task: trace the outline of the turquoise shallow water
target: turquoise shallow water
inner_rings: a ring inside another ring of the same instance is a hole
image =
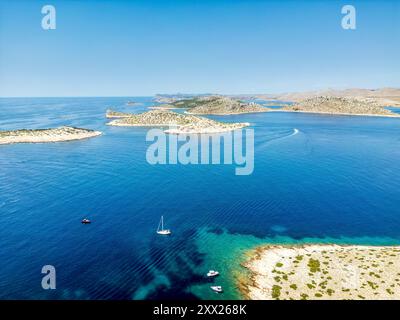
[[[400,244],[400,119],[367,117],[334,116],[310,114],[273,113],[212,117],[219,120],[250,122],[255,131],[255,169],[251,176],[235,176],[234,165],[178,165],[152,166],[146,162],[145,153],[149,143],[145,141],[147,129],[110,127],[105,125],[104,111],[111,106],[122,111],[144,111],[152,103],[150,98],[68,98],[0,99],[0,129],[34,128],[70,125],[101,130],[105,134],[96,138],[66,143],[6,145],[0,149],[0,299],[78,299],[239,298],[234,282],[245,250],[266,242],[279,243],[323,242],[375,244]],[[55,265],[57,272],[57,290],[47,291],[41,289],[41,267],[47,264]],[[225,293],[219,296],[209,290],[210,281],[203,276],[212,267],[223,273],[216,283],[224,285]],[[170,237],[157,237],[155,232],[161,213],[174,234]],[[94,221],[91,225],[81,225],[80,220],[87,215]],[[127,100],[141,101],[142,106],[125,106]]]

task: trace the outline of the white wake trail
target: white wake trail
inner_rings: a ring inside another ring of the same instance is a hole
[[[294,132],[288,137],[292,136],[297,135],[300,131],[296,128],[294,128]]]
[[[283,139],[286,139],[293,136],[298,135],[296,134],[300,133],[300,130],[296,128],[294,128],[292,133],[290,134],[289,134],[275,138],[271,139],[272,140],[265,141],[259,144],[258,147],[261,148],[265,146],[276,142]]]

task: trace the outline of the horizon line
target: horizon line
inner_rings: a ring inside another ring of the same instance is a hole
[[[119,98],[142,97],[169,96],[185,95],[189,96],[208,95],[240,96],[241,95],[249,96],[264,95],[279,95],[297,93],[313,92],[333,90],[339,91],[352,90],[373,90],[392,89],[396,89],[400,90],[400,86],[385,86],[383,87],[353,87],[337,88],[329,87],[318,89],[311,89],[296,91],[287,91],[276,93],[270,93],[266,92],[262,93],[216,93],[218,92],[210,93],[212,92],[194,93],[177,92],[169,93],[156,93],[148,95],[88,95],[78,95],[74,96],[72,95],[64,96],[60,95],[48,96],[40,96],[42,95],[34,96],[0,96],[0,99],[25,98]]]

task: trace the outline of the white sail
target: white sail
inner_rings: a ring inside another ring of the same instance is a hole
[[[164,229],[163,218],[163,217],[162,215],[157,229],[157,234],[166,235],[172,234],[170,233],[172,232],[168,229]],[[160,228],[161,225],[161,230]]]

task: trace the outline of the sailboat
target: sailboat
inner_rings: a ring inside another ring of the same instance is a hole
[[[161,216],[161,219],[157,229],[157,234],[164,235],[170,235],[171,233],[172,232],[168,229],[164,229],[163,218],[163,216]]]

